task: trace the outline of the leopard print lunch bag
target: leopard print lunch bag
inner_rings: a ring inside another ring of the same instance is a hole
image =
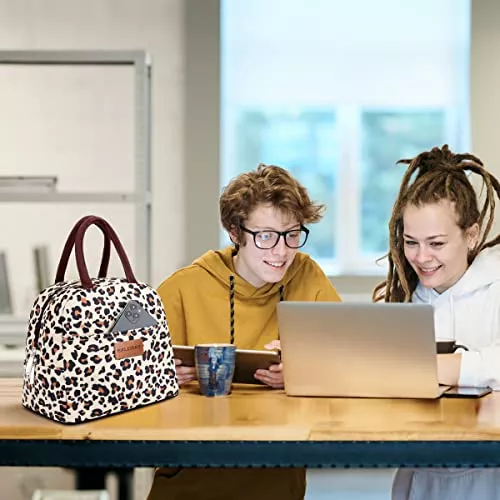
[[[35,301],[30,315],[26,343],[22,404],[26,408],[60,423],[80,423],[133,409],[175,397],[179,391],[167,321],[161,299],[155,290],[146,284],[137,282],[120,240],[108,222],[98,216],[85,216],[77,222],[67,239],[56,274],[55,283],[42,291]],[[92,224],[100,228],[104,235],[104,248],[98,278],[90,278],[83,253],[83,239],[86,231]],[[106,278],[111,244],[115,247],[124,269],[125,278]],[[69,282],[63,279],[73,246],[80,280]]]

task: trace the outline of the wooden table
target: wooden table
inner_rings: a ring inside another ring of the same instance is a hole
[[[267,466],[325,467],[466,466],[500,466],[500,392],[480,399],[398,400],[287,397],[283,392],[257,386],[236,386],[229,397],[209,398],[199,395],[196,384],[184,389],[178,398],[86,424],[60,425],[34,414],[21,406],[21,380],[0,378],[0,465],[30,465],[80,467],[102,467],[173,466],[197,467],[212,466],[228,467]]]

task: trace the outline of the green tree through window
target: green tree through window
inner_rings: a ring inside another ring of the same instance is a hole
[[[285,167],[306,186],[312,199],[327,205],[327,210],[321,222],[312,226],[310,236],[304,250],[320,258],[333,259],[335,255],[334,195],[336,187],[335,177],[338,161],[338,146],[336,138],[336,125],[335,114],[330,111],[305,110],[298,112],[278,111],[280,112],[244,111],[240,113],[237,128],[237,165],[240,172],[255,168],[258,163],[275,164]]]
[[[361,236],[361,251],[366,254],[381,254],[388,249],[387,229],[392,207],[397,194],[402,176],[405,169],[404,165],[395,165],[396,161],[403,158],[411,158],[420,152],[442,144],[445,140],[445,112],[439,111],[366,111],[362,113],[362,171]]]

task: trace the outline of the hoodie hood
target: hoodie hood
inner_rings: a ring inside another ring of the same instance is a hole
[[[258,288],[255,287],[237,275],[234,268],[233,257],[236,253],[233,247],[229,246],[221,250],[213,251],[209,251],[194,261],[192,265],[196,267],[200,267],[206,271],[229,290],[230,286],[231,276],[234,276],[234,292],[237,297],[241,299],[256,299],[278,294],[281,289],[285,288],[288,283],[301,269],[306,263],[307,259],[305,254],[298,252],[282,280],[276,283],[270,283]]]
[[[455,339],[458,344],[467,346],[470,350],[461,352],[461,360],[458,385],[469,386],[490,386],[500,391],[500,374],[498,361],[500,352],[498,347],[500,288],[500,250],[498,246],[482,250],[457,283],[441,294],[432,289],[425,288],[419,283],[412,297],[412,302],[432,304],[434,311],[434,327],[436,338]]]
[[[299,301],[340,301],[339,296],[322,270],[306,253],[297,253],[281,282],[266,285],[257,289],[243,280],[236,274],[232,261],[234,250],[230,247],[217,251],[210,251],[189,265],[174,272],[159,286],[158,290],[167,315],[172,343],[176,345],[194,345],[204,343],[221,343],[234,342],[240,349],[263,350],[268,343],[279,338],[277,307],[280,300]]]
[[[440,298],[445,297],[452,299],[462,298],[473,293],[482,288],[485,288],[496,282],[500,281],[500,248],[498,246],[485,249],[479,253],[467,270],[457,283],[441,294],[432,289],[423,286],[419,283],[413,295],[413,302],[433,303]]]

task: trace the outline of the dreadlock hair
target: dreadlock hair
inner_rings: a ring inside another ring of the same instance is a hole
[[[457,224],[463,232],[476,223],[479,225],[480,237],[476,246],[469,254],[469,265],[483,248],[495,246],[500,242],[500,234],[486,242],[494,220],[495,193],[500,200],[500,182],[484,168],[481,160],[470,153],[454,154],[446,144],[441,148],[435,147],[428,151],[421,153],[413,159],[403,159],[396,162],[409,165],[403,177],[398,195],[394,204],[389,224],[389,251],[387,255],[389,263],[387,279],[375,287],[373,294],[373,301],[397,302],[409,302],[418,282],[418,276],[404,256],[403,227],[403,216],[405,208],[409,205],[419,206],[436,203],[442,200],[447,200],[453,204],[457,217]],[[478,197],[466,173],[471,172],[482,178],[484,192],[484,201],[480,211]]]

